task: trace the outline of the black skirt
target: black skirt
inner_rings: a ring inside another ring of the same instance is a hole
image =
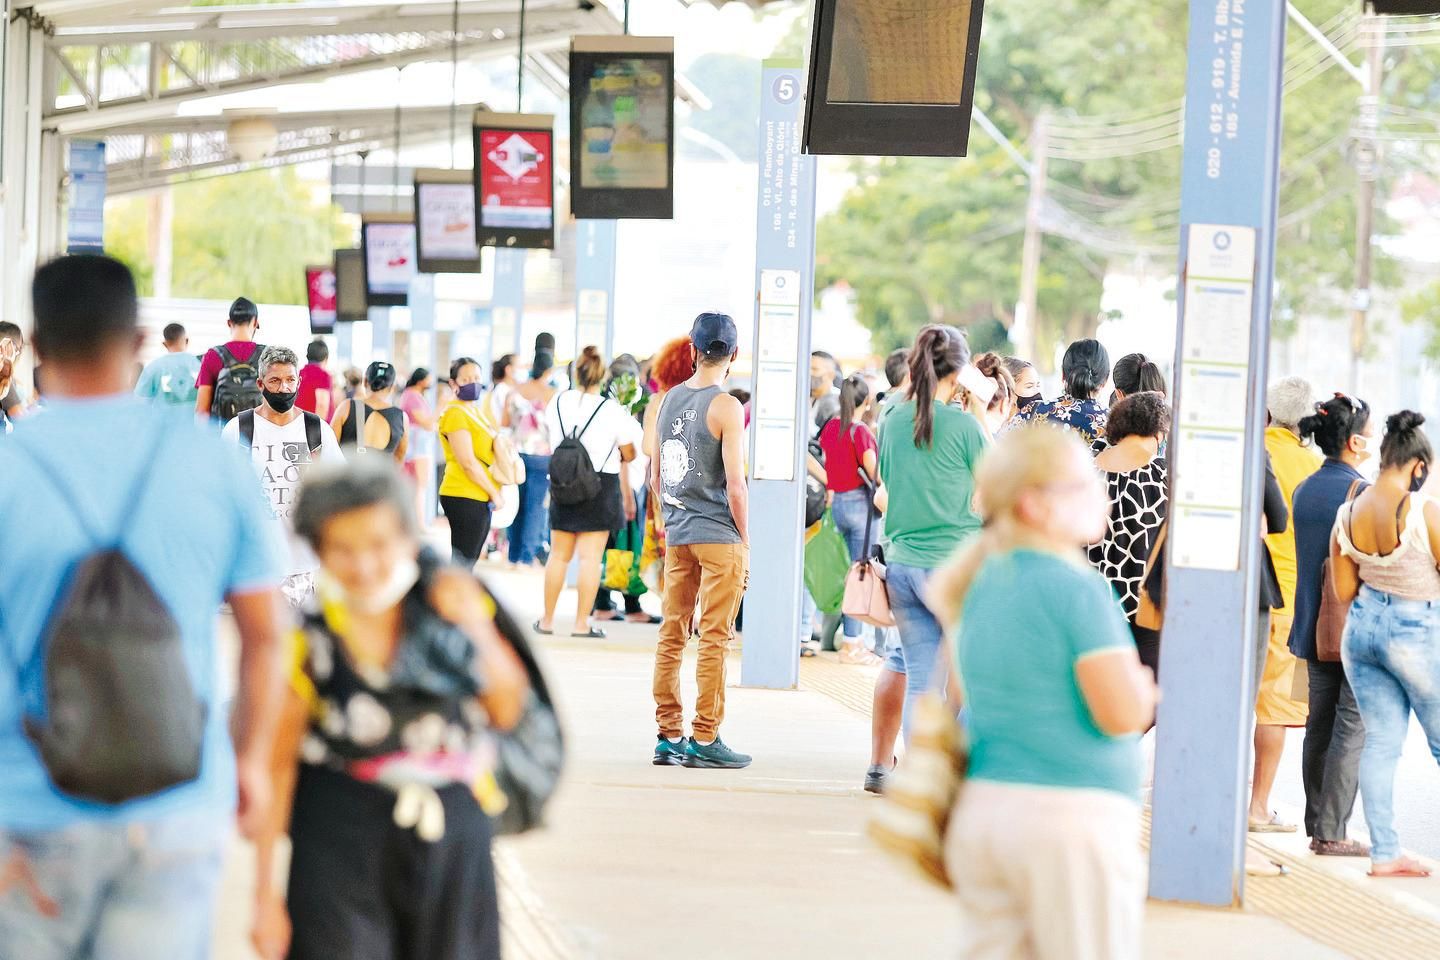
[[[620,528],[623,512],[621,508],[619,474],[615,473],[600,473],[601,490],[595,499],[577,504],[561,505],[551,496],[550,517],[551,529],[571,533],[610,531]]]
[[[385,787],[357,781],[338,772],[302,764],[297,778],[291,827],[293,849],[287,903],[293,928],[289,960],[385,960],[399,955],[414,960],[500,960],[500,925],[491,851],[492,825],[467,787],[453,783],[437,790],[444,809],[444,836],[430,843],[392,821],[397,794]]]

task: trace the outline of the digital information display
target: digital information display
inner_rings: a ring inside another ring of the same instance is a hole
[[[674,62],[672,38],[612,37],[578,37],[573,40],[570,60],[571,96],[572,208],[577,217],[600,219],[638,218],[669,219],[673,214]]]
[[[964,156],[967,150],[984,0],[839,0],[815,0],[808,95],[805,99],[804,150],[813,154],[879,156]]]
[[[353,322],[368,319],[363,256],[361,249],[341,249],[334,252],[336,303],[336,322]]]
[[[418,270],[423,273],[475,273],[480,271],[480,253],[476,238],[475,196],[472,171],[417,169],[415,173],[415,203],[418,251]]]
[[[333,333],[337,317],[337,298],[336,273],[333,266],[313,266],[306,268],[307,299],[312,334],[328,334]]]
[[[362,224],[362,249],[364,253],[365,277],[368,304],[372,306],[402,306],[407,304],[410,284],[418,272],[417,236],[415,222],[409,217],[387,217],[373,215]]]
[[[551,115],[494,114],[481,111],[476,113],[473,132],[476,162],[474,193],[478,213],[477,234],[481,246],[552,248],[554,244],[554,119]]]

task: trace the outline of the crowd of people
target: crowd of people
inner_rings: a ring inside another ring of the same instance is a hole
[[[706,312],[644,362],[585,346],[562,375],[549,334],[537,337],[527,377],[513,353],[489,364],[457,356],[440,375],[379,360],[336,379],[322,339],[305,352],[261,343],[259,309],[243,297],[229,308],[230,339],[196,356],[179,324],[164,328],[165,353],[138,371],[138,301],[130,272],[105,256],[66,256],[36,271],[32,341],[0,327],[1,474],[27,491],[28,508],[9,517],[0,599],[0,837],[8,841],[0,938],[26,958],[204,956],[230,815],[259,851],[253,943],[264,958],[364,956],[379,942],[410,958],[498,957],[500,924],[490,846],[495,832],[525,828],[558,771],[559,730],[526,635],[553,635],[568,569],[578,560],[572,637],[603,639],[605,619],[656,625],[654,765],[738,770],[753,760],[723,742],[727,658],[742,621],[751,543],[746,457],[750,394],[729,382],[741,341],[732,317]],[[1164,620],[1171,408],[1161,367],[1141,353],[1112,360],[1098,340],[1077,340],[1065,350],[1052,398],[1031,360],[972,351],[959,328],[929,324],[875,376],[812,353],[806,465],[847,559],[882,570],[891,627],[833,608],[819,579],[806,579],[796,657],[832,642],[842,664],[877,666],[866,791],[885,794],[921,697],[947,691],[969,739],[969,771],[944,839],[954,864],[967,955],[1139,957],[1144,874],[1139,845],[1143,749],[1166,676]],[[1368,404],[1340,393],[1317,403],[1309,383],[1289,377],[1269,387],[1262,559],[1248,688],[1256,695],[1250,831],[1296,832],[1269,803],[1288,729],[1304,726],[1304,827],[1315,855],[1369,857],[1372,876],[1428,876],[1398,845],[1390,796],[1412,710],[1440,759],[1434,635],[1440,595],[1440,507],[1422,494],[1435,456],[1417,412],[1391,415],[1378,443]],[[472,573],[487,552],[517,568],[543,566],[543,611],[526,632]],[[15,365],[28,345],[44,359],[46,411],[11,433]],[[220,687],[215,612],[228,603],[240,645],[234,702]],[[689,639],[697,638],[696,697],[688,720],[679,675]],[[1370,844],[1346,835],[1356,792],[1363,796]],[[279,893],[275,850],[289,836],[289,891]],[[444,516],[450,556],[427,546],[427,526]],[[639,606],[645,592],[660,594],[661,617]],[[88,740],[92,728],[134,740]]]

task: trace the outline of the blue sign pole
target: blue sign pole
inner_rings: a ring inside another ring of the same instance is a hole
[[[578,220],[577,225],[576,252],[576,311],[575,348],[577,353],[587,345],[597,345],[607,360],[613,358],[614,324],[614,302],[617,220]]]
[[[1277,204],[1286,14],[1285,3],[1236,0],[1191,0],[1182,189],[1181,275],[1175,393],[1176,411],[1170,447],[1171,495],[1162,683],[1165,695],[1158,714],[1149,893],[1156,899],[1235,907],[1242,902],[1255,689],[1255,650],[1266,643],[1258,616],[1265,458],[1263,431]]]
[[[495,278],[491,304],[492,330],[492,356],[500,356],[507,352],[513,352],[518,356],[523,354],[522,335],[525,298],[525,266],[528,250],[513,248],[495,248]]]
[[[813,290],[815,215],[815,159],[802,154],[804,67],[799,61],[769,60],[763,64],[757,207],[756,281],[757,296],[752,351],[754,376],[749,457],[750,525],[752,548],[750,581],[745,603],[746,638],[743,646],[741,682],[748,687],[793,688],[798,681],[799,631],[802,603],[804,484],[808,410],[808,361]]]
[[[107,186],[105,152],[106,146],[103,141],[73,140],[69,143],[69,166],[71,185],[69,201],[67,253],[103,253],[103,217]]]

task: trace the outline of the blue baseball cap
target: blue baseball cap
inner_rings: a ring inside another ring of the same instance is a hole
[[[693,344],[702,354],[712,359],[732,356],[738,348],[738,333],[734,320],[724,313],[707,312],[699,315],[694,322],[690,336]]]

